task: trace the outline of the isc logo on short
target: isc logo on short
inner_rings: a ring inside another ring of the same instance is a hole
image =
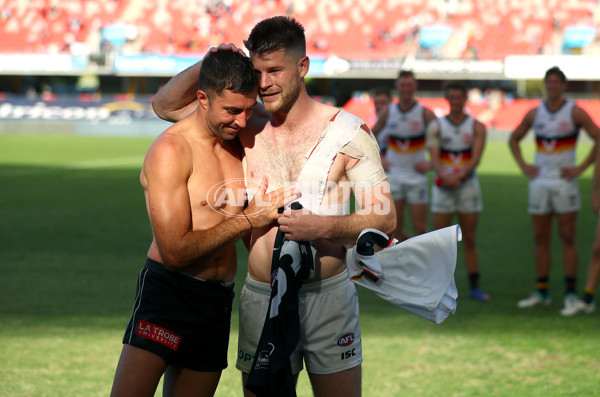
[[[337,345],[343,347],[349,346],[350,345],[354,342],[355,338],[354,333],[347,333],[339,338],[337,342]]]

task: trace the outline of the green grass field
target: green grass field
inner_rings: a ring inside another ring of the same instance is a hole
[[[136,282],[151,236],[138,175],[143,156],[151,141],[147,138],[107,138],[60,135],[0,135],[0,396],[108,396],[121,347],[121,340],[133,302]],[[473,302],[465,298],[467,283],[463,261],[457,267],[456,278],[460,294],[457,313],[438,326],[395,307],[364,290],[359,290],[364,353],[363,376],[363,396],[600,396],[600,315],[564,319],[559,315],[564,287],[558,238],[553,239],[552,306],[527,310],[516,309],[516,301],[528,295],[534,287],[533,247],[530,221],[526,211],[526,179],[520,175],[505,142],[489,142],[479,172],[485,208],[481,216],[478,237],[483,288],[492,296],[490,303]],[[597,218],[590,210],[591,169],[581,179],[583,207],[578,220],[580,255],[579,290],[583,285]],[[241,396],[240,373],[234,368],[237,337],[237,312],[233,316],[228,368],[224,373],[216,396]],[[245,273],[245,250],[240,248],[240,264],[235,291],[240,291]],[[299,379],[298,396],[312,395],[305,373]],[[526,144],[523,150],[530,156],[534,147]],[[591,147],[581,144],[580,157]]]

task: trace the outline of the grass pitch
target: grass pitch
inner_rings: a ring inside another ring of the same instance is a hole
[[[132,308],[137,276],[151,238],[139,176],[143,156],[152,139],[144,138],[106,138],[62,135],[0,135],[0,396],[108,396],[121,347],[121,339]],[[489,303],[468,301],[466,274],[460,254],[456,277],[460,293],[457,313],[438,326],[384,302],[368,291],[359,289],[364,353],[363,396],[599,396],[598,377],[600,370],[600,314],[566,319],[559,315],[564,287],[560,245],[555,233],[553,243],[553,265],[550,284],[553,302],[551,306],[520,311],[515,303],[529,294],[534,286],[533,245],[530,221],[526,211],[526,179],[518,171],[505,142],[489,142],[479,170],[485,207],[480,219],[478,238],[482,287],[492,296]],[[591,169],[580,179],[583,207],[578,220],[578,239],[580,250],[579,290],[583,287],[597,217],[590,210]],[[241,396],[239,372],[234,368],[237,337],[237,312],[233,313],[229,355],[230,367],[224,371],[216,396]],[[241,288],[245,274],[246,250],[239,246],[240,262],[235,291]],[[298,396],[312,395],[305,372],[299,379]],[[530,158],[534,147],[526,143],[523,150]],[[591,148],[585,144],[580,147],[579,159]]]

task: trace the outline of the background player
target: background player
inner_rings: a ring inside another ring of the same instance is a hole
[[[483,209],[481,191],[475,170],[479,163],[485,146],[486,132],[485,126],[465,113],[464,109],[467,99],[467,89],[463,84],[451,83],[446,87],[445,94],[450,107],[450,113],[445,117],[437,120],[429,125],[427,133],[428,144],[432,163],[437,175],[433,188],[432,207],[434,229],[440,229],[451,225],[454,214],[456,214],[462,231],[466,265],[470,284],[470,298],[481,301],[489,301],[489,295],[483,292],[479,287],[478,253],[476,247],[476,232],[479,212]]]
[[[392,97],[389,89],[384,87],[379,87],[374,90],[372,96],[376,115],[378,120],[384,112],[387,112],[388,107],[392,102]],[[383,155],[387,147],[387,141],[388,135],[385,130],[380,128],[379,134],[376,134],[378,143],[381,151]]]
[[[391,103],[382,111],[373,131],[381,142],[380,135],[385,135],[387,146],[383,163],[389,180],[396,209],[397,225],[394,236],[401,241],[410,237],[404,230],[404,208],[406,203],[410,212],[414,234],[426,233],[427,219],[427,204],[429,200],[427,171],[432,167],[425,157],[426,126],[436,117],[433,112],[419,103],[415,97],[417,82],[412,71],[400,71],[395,83],[399,94],[399,104]]]
[[[527,308],[542,304],[548,305],[550,301],[548,288],[551,259],[550,241],[552,228],[552,219],[556,217],[563,250],[563,262],[566,286],[563,311],[570,312],[577,303],[576,286],[578,263],[578,251],[576,241],[576,215],[580,208],[580,196],[577,178],[594,160],[597,148],[597,143],[579,166],[576,166],[575,150],[580,127],[583,127],[590,137],[596,142],[600,132],[587,113],[572,101],[564,98],[564,92],[567,87],[566,75],[557,67],[548,69],[544,78],[546,98],[538,107],[530,110],[510,136],[509,144],[512,152],[521,170],[529,179],[529,199],[528,210],[532,218],[534,236],[536,273],[537,277],[536,291],[527,298],[518,302],[518,308]],[[526,163],[522,156],[519,143],[532,127],[535,133],[536,151],[533,165]]]

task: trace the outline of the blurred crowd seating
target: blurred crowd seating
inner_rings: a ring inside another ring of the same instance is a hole
[[[386,59],[410,56],[429,58],[500,59],[511,54],[599,53],[600,38],[597,33],[600,19],[598,0],[299,0],[0,0],[0,53],[68,53],[93,57],[118,52],[130,54],[203,54],[210,46],[223,42],[232,42],[240,46],[254,24],[265,17],[276,15],[294,15],[306,27],[309,50],[312,55],[335,55],[348,59]]]

